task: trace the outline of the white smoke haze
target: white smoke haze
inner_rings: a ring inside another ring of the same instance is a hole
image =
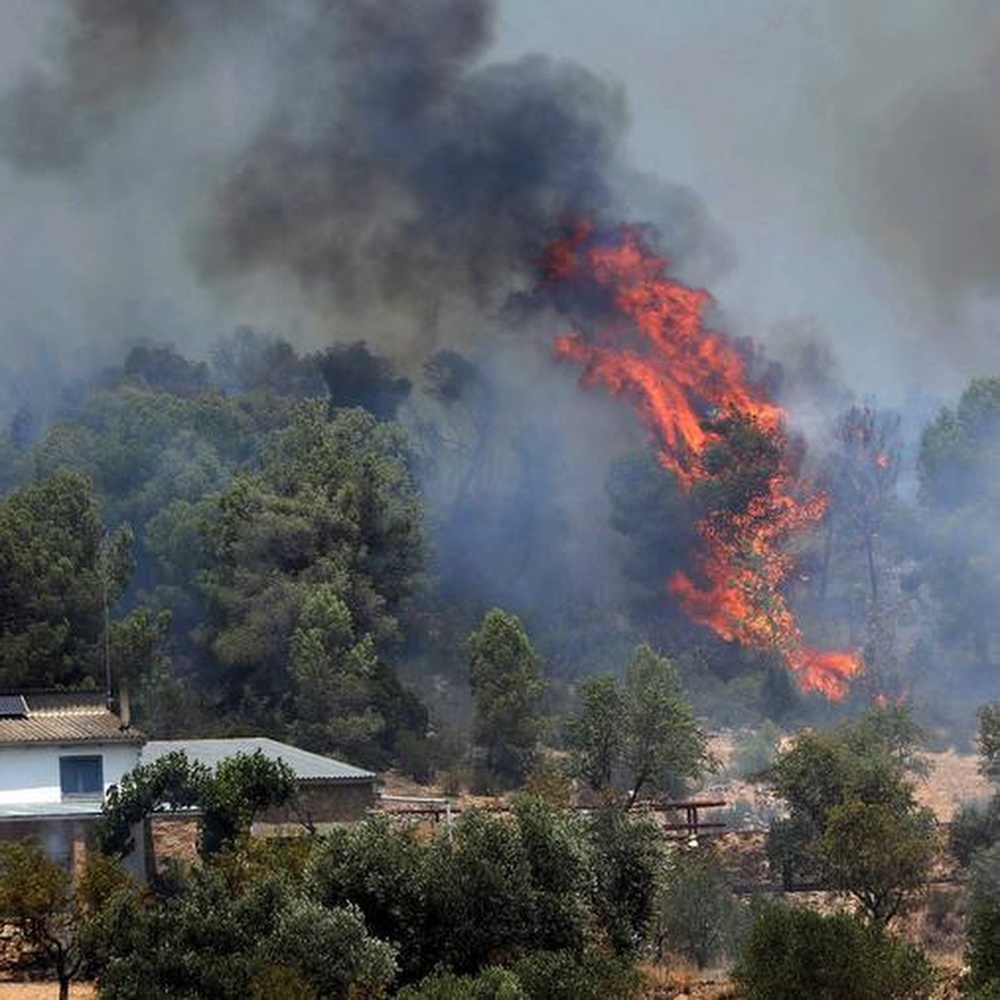
[[[241,324],[276,332],[304,350],[362,339],[413,375],[432,350],[454,346],[491,369],[510,409],[498,447],[500,467],[537,434],[557,456],[526,492],[562,483],[549,508],[574,530],[564,537],[583,575],[610,561],[601,477],[610,457],[639,439],[630,415],[572,387],[572,372],[553,369],[548,344],[562,326],[556,316],[510,310],[511,296],[531,291],[538,251],[573,217],[651,221],[679,276],[716,294],[718,324],[761,341],[787,367],[782,392],[803,428],[817,427],[848,390],[898,404],[921,394],[921,416],[1000,363],[995,341],[1000,315],[1000,10],[987,0],[816,0],[682,0],[621,0],[394,0],[9,0],[0,6],[0,343],[4,358],[0,419],[27,402],[43,413],[61,385],[119,359],[137,341],[167,342],[196,357]]]
[[[224,0],[12,0],[0,9],[0,194],[4,255],[0,335],[9,367],[45,348],[67,376],[76,353],[109,355],[130,338],[168,339],[189,350],[244,321],[321,343],[345,316],[376,344],[382,327],[399,352],[462,338],[440,318],[456,285],[474,294],[479,308],[494,308],[509,284],[527,281],[531,261],[518,258],[562,211],[634,214],[666,225],[665,243],[685,278],[712,286],[737,332],[762,337],[792,316],[813,316],[859,389],[903,399],[911,382],[950,393],[972,374],[994,365],[1000,219],[994,195],[1000,180],[1000,13],[986,0],[798,3],[788,0],[619,5],[573,0],[399,4],[302,0],[281,4]]]

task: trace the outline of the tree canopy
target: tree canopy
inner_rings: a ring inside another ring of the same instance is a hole
[[[469,667],[474,706],[474,739],[483,749],[487,780],[494,778],[505,784],[517,784],[522,780],[531,764],[539,735],[538,707],[543,688],[539,675],[539,660],[521,623],[516,616],[495,608],[485,614],[480,628],[469,637]]]
[[[615,788],[625,793],[631,805],[644,793],[679,793],[687,780],[695,778],[713,765],[706,734],[695,718],[690,702],[684,697],[677,671],[672,662],[645,644],[638,645],[621,683],[612,675],[597,675],[580,682],[580,710],[568,723],[568,738],[577,771],[592,790],[599,792]]]
[[[768,853],[787,883],[803,878],[850,892],[873,921],[883,925],[898,915],[908,898],[925,883],[934,851],[933,816],[917,805],[907,771],[920,765],[912,753],[916,731],[905,709],[872,709],[858,721],[845,723],[830,732],[803,731],[776,759],[771,772],[776,789],[789,806],[789,817],[773,822],[768,837]]]
[[[90,481],[78,473],[63,473],[34,482],[0,499],[0,685],[8,688],[103,685],[105,665],[106,612],[122,595],[131,573],[131,533],[126,527],[110,535],[104,531]],[[138,655],[151,655],[158,643],[156,622],[140,613],[124,622],[112,622],[108,640],[122,656],[131,648],[130,662],[116,665],[129,671],[140,668],[131,659]]]

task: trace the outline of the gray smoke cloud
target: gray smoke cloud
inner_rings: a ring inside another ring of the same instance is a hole
[[[614,576],[603,483],[608,456],[641,440],[629,413],[575,389],[575,372],[553,369],[547,345],[557,327],[552,319],[506,306],[536,282],[536,262],[547,244],[579,217],[610,223],[637,210],[657,225],[675,263],[706,276],[729,266],[727,244],[692,191],[636,172],[622,153],[628,122],[623,90],[577,63],[534,54],[500,62],[489,56],[497,5],[484,0],[77,0],[49,8],[33,56],[0,95],[0,186],[7,184],[24,232],[48,218],[45,236],[34,236],[33,265],[0,279],[0,293],[10,291],[0,339],[50,345],[33,368],[65,379],[82,357],[95,366],[121,359],[122,347],[137,340],[168,341],[195,355],[240,322],[279,332],[304,350],[361,338],[412,378],[434,348],[458,347],[482,367],[505,416],[489,424],[490,441],[465,443],[492,458],[464,472],[462,448],[452,464],[471,485],[441,503],[472,502],[499,524],[492,537],[474,545],[488,582],[491,559],[518,544],[526,562],[510,561],[510,590],[555,592],[550,580]],[[421,433],[421,402],[416,399],[404,416]],[[460,438],[452,411],[432,418]]]
[[[856,100],[857,114],[842,117],[838,158],[856,193],[852,217],[874,252],[893,270],[905,293],[936,329],[950,331],[956,351],[977,350],[976,306],[1000,293],[1000,206],[997,201],[1000,176],[1000,13],[995,4],[975,1],[958,6],[940,3],[928,5],[913,25],[852,4],[857,20],[836,25],[853,51],[858,72],[834,91],[848,107]]]
[[[29,68],[0,101],[0,154],[28,175],[62,175],[75,185],[129,168],[153,178],[155,213],[182,246],[199,279],[215,289],[216,300],[248,311],[268,293],[272,299],[271,325],[283,326],[281,312],[328,328],[367,315],[372,323],[362,334],[403,355],[424,353],[436,344],[475,341],[475,314],[497,309],[511,291],[531,285],[537,255],[567,222],[581,217],[612,220],[645,199],[675,260],[720,269],[728,262],[724,241],[691,191],[634,173],[620,154],[627,121],[623,91],[581,66],[533,54],[506,64],[487,61],[496,7],[487,0],[295,0],[281,5],[229,0],[74,0],[52,24],[53,55],[46,66]],[[209,109],[225,112],[217,136],[191,103],[195,85]],[[165,155],[177,168],[169,171],[156,159]]]

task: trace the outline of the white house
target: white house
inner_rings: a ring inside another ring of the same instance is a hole
[[[0,840],[33,837],[51,856],[77,871],[108,788],[141,763],[149,763],[173,751],[183,751],[189,759],[213,768],[226,757],[259,752],[271,760],[284,760],[296,775],[297,795],[294,804],[261,816],[262,826],[279,828],[304,824],[313,828],[360,819],[375,804],[377,774],[264,737],[151,741],[109,707],[107,696],[99,692],[0,694]],[[161,854],[153,824],[147,823],[130,863],[140,873]],[[183,811],[175,815],[157,814],[162,828],[187,826],[182,854],[193,855],[197,822]]]
[[[129,726],[109,708],[105,694],[98,692],[62,692],[31,694],[0,694],[0,839],[36,837],[50,855],[71,865],[82,852],[91,826],[99,815],[105,791],[138,764],[145,735]]]

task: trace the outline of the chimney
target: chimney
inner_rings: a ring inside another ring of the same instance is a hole
[[[121,720],[121,729],[126,730],[130,728],[131,716],[130,696],[127,688],[123,687],[119,690],[118,701],[118,713]]]

